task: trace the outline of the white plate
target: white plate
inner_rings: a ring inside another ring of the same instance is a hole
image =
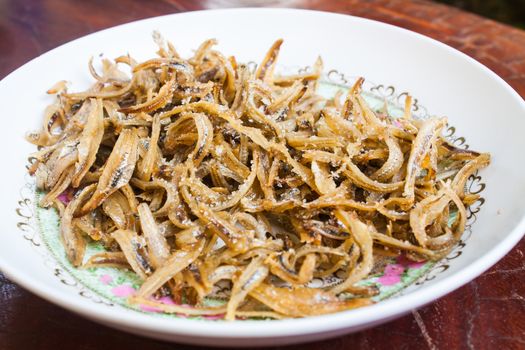
[[[0,268],[8,277],[43,298],[96,321],[137,334],[173,341],[222,346],[249,345],[272,345],[310,341],[352,332],[392,319],[439,298],[475,278],[507,253],[521,238],[525,229],[523,198],[525,194],[524,166],[525,162],[525,102],[504,81],[482,65],[448,46],[412,32],[377,22],[343,15],[299,10],[265,9],[234,9],[185,13],[143,20],[95,33],[61,46],[27,63],[0,82],[0,100],[6,129],[0,142],[4,166],[0,178],[3,185],[1,231],[4,237],[0,250]],[[410,91],[431,114],[448,116],[458,135],[463,135],[473,149],[491,152],[493,158],[492,165],[482,172],[483,180],[472,179],[473,186],[484,187],[483,195],[485,202],[481,211],[473,216],[470,237],[465,237],[466,244],[454,250],[451,256],[439,263],[419,282],[393,297],[368,307],[325,316],[277,321],[222,321],[192,320],[141,313],[112,303],[69,273],[68,268],[55,259],[39,232],[41,225],[36,221],[31,183],[25,174],[26,157],[34,148],[22,139],[26,131],[38,127],[44,108],[52,99],[44,93],[55,81],[66,79],[74,83],[70,90],[84,89],[90,82],[86,67],[88,58],[102,53],[110,59],[127,52],[139,60],[151,57],[156,49],[151,37],[152,30],[158,30],[173,42],[183,55],[188,55],[203,40],[213,36],[220,41],[219,49],[228,54],[235,54],[239,61],[259,61],[276,37],[286,39],[279,58],[282,66],[309,66],[320,53],[326,68],[394,86],[396,93],[385,86],[381,93],[396,97],[402,91]]]

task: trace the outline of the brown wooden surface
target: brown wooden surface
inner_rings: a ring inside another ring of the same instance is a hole
[[[106,0],[86,1],[64,0],[0,0],[0,78],[31,59],[65,42],[101,29],[135,20],[164,14],[211,8],[250,6],[279,6],[315,9],[350,14],[378,20],[413,30],[437,39],[459,49],[485,64],[512,85],[521,95],[525,97],[525,32],[448,7],[425,1],[407,0],[283,0],[279,1],[247,0],[168,0],[156,1],[134,0]],[[338,350],[354,348],[363,349],[525,349],[525,240],[522,240],[503,260],[476,280],[430,305],[387,324],[355,334],[331,340],[292,347],[287,349],[317,350],[324,349]],[[0,349],[145,349],[198,349],[194,347],[159,342],[116,331],[80,318],[35,296],[12,283],[0,274]]]

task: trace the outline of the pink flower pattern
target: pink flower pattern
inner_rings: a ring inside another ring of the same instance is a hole
[[[128,297],[134,294],[136,290],[131,286],[129,285],[122,285],[112,288],[111,292],[116,296],[122,298]]]
[[[99,279],[102,284],[106,285],[110,284],[113,280],[113,278],[109,275],[106,274],[101,276],[100,277]]]
[[[67,205],[73,198],[73,194],[70,189],[67,189],[56,197],[65,205]]]
[[[403,266],[399,264],[389,264],[385,267],[384,274],[384,275],[379,278],[378,281],[381,285],[388,286],[393,285],[399,283],[401,280],[401,276],[404,271],[405,270]]]
[[[404,255],[400,255],[396,260],[397,263],[391,264],[386,265],[383,276],[378,278],[377,282],[384,286],[389,286],[394,285],[401,282],[401,278],[403,273],[408,269],[418,269],[422,267],[426,262],[416,262],[409,259]]]

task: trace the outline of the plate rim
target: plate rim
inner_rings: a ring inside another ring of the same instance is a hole
[[[261,321],[248,320],[236,322],[197,320],[178,318],[169,319],[157,318],[142,313],[127,313],[125,318],[121,317],[122,313],[102,305],[94,304],[46,283],[33,279],[32,275],[23,271],[0,256],[0,270],[11,280],[35,294],[52,303],[79,314],[106,324],[115,324],[129,328],[136,328],[156,334],[165,334],[219,339],[285,337],[317,334],[384,322],[427,304],[455,290],[469,282],[491,267],[512,249],[525,234],[525,216],[523,216],[505,238],[483,255],[477,257],[473,262],[430,286],[423,287],[407,294],[366,307],[332,314],[296,319]],[[91,33],[58,46],[30,60],[4,77],[0,82],[0,88],[15,78],[18,71],[40,59],[74,42],[118,28],[144,22],[152,22],[169,17],[186,16],[197,16],[204,12],[232,13],[237,12],[284,12],[331,17],[346,17],[358,22],[380,26],[415,37],[463,59],[487,75],[518,103],[525,110],[525,102],[511,86],[486,66],[460,51],[427,36],[383,22],[360,17],[323,11],[300,9],[266,8],[249,8],[214,9],[176,13],[147,18],[122,24]]]

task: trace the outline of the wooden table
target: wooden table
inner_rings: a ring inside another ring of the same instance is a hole
[[[250,6],[283,6],[313,9],[343,13],[379,20],[419,32],[451,45],[482,62],[510,83],[521,95],[525,97],[525,32],[445,6],[422,0],[326,0],[206,0],[164,0],[160,1],[116,0],[76,1],[72,0],[0,0],[0,79],[32,58],[68,41],[92,32],[129,21],[171,13],[212,8]],[[336,339],[292,347],[288,349],[316,350],[325,349],[455,349],[464,348],[487,349],[525,349],[525,240],[522,240],[501,262],[476,280],[430,305],[387,324],[365,331]],[[198,349],[190,346],[163,343],[122,333],[88,321],[43,300],[15,285],[0,274],[0,349],[150,349]]]

